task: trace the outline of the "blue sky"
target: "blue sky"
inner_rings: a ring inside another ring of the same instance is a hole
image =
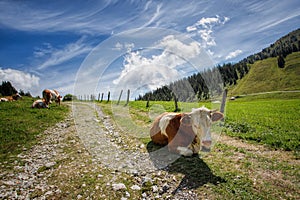
[[[279,1],[275,0],[256,1],[252,0],[244,1],[235,0],[179,1],[172,0],[164,1],[116,1],[112,0],[92,1],[34,1],[0,0],[0,81],[11,81],[16,88],[29,91],[34,95],[40,95],[44,88],[57,89],[64,95],[68,93],[87,94],[111,91],[119,92],[121,88],[125,90],[132,89],[134,95],[144,91],[150,90],[219,63],[236,62],[254,53],[258,52],[289,32],[299,28],[300,16],[300,1],[296,0]]]

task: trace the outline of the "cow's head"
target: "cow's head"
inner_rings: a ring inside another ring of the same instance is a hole
[[[55,102],[60,104],[62,98],[61,94],[60,96],[59,94],[55,100]]]
[[[17,94],[12,95],[12,98],[15,100],[21,99],[22,97],[19,93],[15,93]]]
[[[212,141],[210,129],[213,122],[215,122],[223,118],[223,114],[220,112],[214,110],[210,110],[204,107],[200,107],[202,108],[192,109],[192,111],[190,114],[191,117],[193,122],[193,129],[201,139],[202,144],[201,145],[209,149],[211,145]]]

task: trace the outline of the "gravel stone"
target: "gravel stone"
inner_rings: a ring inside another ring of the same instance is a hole
[[[112,184],[113,190],[115,191],[124,190],[125,189],[126,190],[127,189],[125,185],[122,183],[115,183],[117,184]]]

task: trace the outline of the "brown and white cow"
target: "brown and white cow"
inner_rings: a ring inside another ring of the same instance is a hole
[[[31,107],[32,108],[40,108],[38,109],[43,108],[49,108],[49,107],[46,103],[44,99],[40,99],[35,101],[34,101]]]
[[[59,93],[59,92],[55,90],[46,89],[44,90],[43,90],[42,94],[46,104],[48,105],[52,103],[52,101],[54,101],[58,104],[60,105],[60,102],[62,97]]]
[[[219,120],[223,118],[223,114],[219,112],[210,110],[204,107],[194,109],[189,113],[164,113],[157,117],[154,122],[150,130],[150,136],[153,142],[157,144],[164,145],[168,145],[169,152],[177,153],[186,156],[190,156],[199,152],[201,145],[206,148],[210,147],[212,139],[210,130],[212,123]]]
[[[3,97],[1,99],[0,97],[0,101],[3,102],[8,102],[9,100],[7,98]]]
[[[1,98],[0,100],[1,102],[14,101],[21,99],[22,97],[19,93],[15,93],[17,94],[13,94],[12,96],[6,96]]]

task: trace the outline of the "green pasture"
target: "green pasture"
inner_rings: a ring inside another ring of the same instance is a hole
[[[239,100],[230,102],[227,104],[225,129],[224,130],[226,134],[244,139],[258,142],[264,144],[266,144],[276,149],[291,150],[300,151],[300,117],[300,99],[270,99],[260,100],[252,101],[247,101]]]
[[[234,101],[227,100],[225,111],[225,122],[222,131],[228,135],[264,144],[276,149],[299,151],[300,145],[300,92],[296,93],[274,93],[239,97]],[[144,138],[146,141],[151,123],[155,117],[161,113],[174,111],[174,102],[153,101],[149,103],[149,107],[145,107],[147,102],[143,101],[131,101],[127,107],[121,105],[117,106],[115,102],[107,103],[100,103],[104,111],[113,116],[116,120],[118,125],[126,132],[137,134]],[[213,101],[195,103],[178,102],[181,112],[190,112],[192,108],[204,106],[215,109],[220,107],[220,103]]]
[[[69,110],[67,106],[56,106],[55,103],[51,105],[51,109],[32,109],[31,106],[34,100],[33,98],[23,97],[23,99],[17,101],[11,102],[0,102],[0,118],[1,116],[0,125],[0,161],[4,161],[12,157],[23,150],[25,148],[29,148],[33,145],[36,140],[37,135],[41,134],[44,130],[58,122],[64,119]]]

